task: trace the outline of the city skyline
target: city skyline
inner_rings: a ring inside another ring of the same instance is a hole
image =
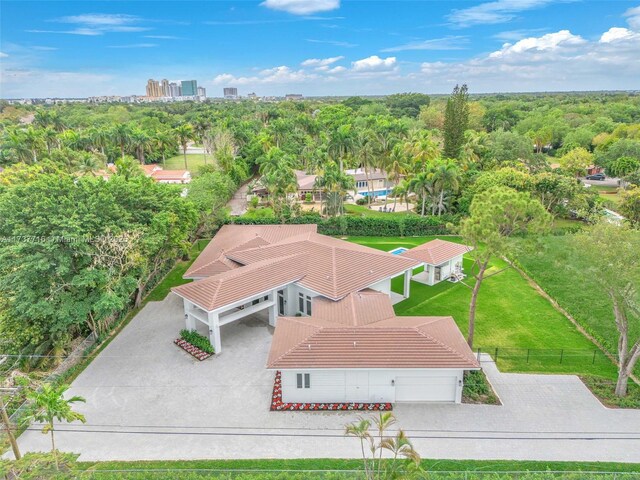
[[[99,95],[145,95],[141,87],[156,72],[163,72],[163,78],[199,78],[198,85],[221,96],[223,87],[237,87],[241,93],[255,92],[260,96],[283,96],[294,91],[309,96],[336,95],[377,95],[405,91],[446,94],[457,83],[469,83],[472,92],[592,90],[638,89],[640,72],[640,2],[627,1],[535,0],[455,1],[353,2],[336,0],[267,0],[260,2],[181,2],[181,9],[152,9],[151,2],[30,2],[29,16],[24,13],[24,2],[5,1],[1,7],[0,94],[3,98],[40,97],[85,97]]]

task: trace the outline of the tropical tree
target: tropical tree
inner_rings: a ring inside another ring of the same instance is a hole
[[[152,141],[156,148],[160,151],[162,159],[162,163],[163,167],[165,166],[167,153],[170,152],[175,151],[178,145],[178,141],[173,131],[171,130],[161,130],[157,131]]]
[[[431,162],[440,157],[441,151],[440,147],[437,142],[433,139],[430,133],[424,130],[417,130],[412,133],[409,139],[404,145],[404,147],[411,156],[413,160],[413,171],[416,172],[424,171],[427,165]]]
[[[40,130],[35,129],[30,125],[24,132],[22,137],[22,141],[31,153],[33,163],[37,163],[38,159],[38,153],[41,149],[45,147],[45,143],[42,134]]]
[[[612,319],[618,331],[617,346],[618,368],[618,377],[615,390],[616,395],[622,397],[627,395],[628,381],[640,357],[640,232],[604,221],[575,235],[571,240],[576,258],[575,263],[580,265],[579,278],[587,278],[597,283],[600,291],[605,292],[612,305]]]
[[[78,172],[82,174],[94,174],[100,169],[105,167],[103,160],[98,157],[101,154],[94,154],[87,152],[82,152],[81,157],[79,162],[76,166]]]
[[[354,143],[354,136],[351,124],[345,124],[347,125],[342,125],[334,129],[330,134],[328,144],[328,153],[333,160],[339,163],[340,171],[344,171],[344,161],[351,152],[352,152]]]
[[[174,128],[174,132],[183,150],[184,162],[185,166],[185,170],[188,170],[187,154],[186,153],[188,145],[188,142],[194,138],[194,134],[193,127],[189,124],[182,124]]]
[[[573,149],[558,159],[561,167],[566,171],[578,177],[584,174],[589,166],[593,164],[593,156],[589,151],[581,147]]]
[[[115,163],[116,170],[116,174],[121,176],[128,180],[135,176],[142,175],[142,171],[137,163],[133,157],[128,155],[118,160]]]
[[[395,436],[388,436],[386,432],[396,423],[395,416],[390,412],[381,412],[378,416],[371,419],[362,418],[345,426],[345,435],[357,438],[360,442],[365,478],[369,480],[397,479],[402,478],[402,472],[407,470],[419,473],[420,457],[403,430],[399,429]],[[401,463],[400,459],[405,459]]]
[[[484,280],[502,271],[502,270],[486,275],[487,269],[492,258],[505,256],[513,247],[512,238],[517,235],[540,233],[547,229],[551,222],[551,217],[539,201],[530,197],[529,193],[517,191],[507,187],[500,186],[490,188],[475,195],[470,207],[470,216],[463,220],[461,224],[460,232],[466,244],[472,247],[473,265],[471,273],[476,282],[471,286],[461,282],[472,290],[469,311],[468,335],[467,339],[469,346],[473,348],[477,302],[479,291]]]
[[[131,144],[134,148],[137,160],[139,161],[141,165],[145,165],[145,152],[147,152],[152,145],[152,138],[143,130],[139,128],[134,128],[131,132]]]
[[[621,192],[621,200],[619,206],[620,213],[625,216],[626,219],[632,228],[640,229],[640,187],[634,185],[634,187]]]
[[[373,184],[370,177],[371,170],[374,169],[377,161],[375,146],[375,140],[373,132],[369,129],[361,129],[356,132],[354,144],[354,158],[358,161],[360,166],[364,171],[367,183],[367,191],[368,189],[367,201],[370,205],[373,197]]]
[[[315,182],[315,187],[324,192],[324,197],[328,200],[325,208],[327,215],[334,216],[344,213],[344,198],[350,190],[354,189],[354,180],[352,176],[345,174],[335,162],[330,160],[326,162],[324,168],[318,171]]]
[[[406,202],[406,210],[409,211],[409,198],[411,194],[410,185],[409,180],[405,179],[393,188],[393,195],[401,201]]]
[[[395,188],[397,187],[404,176],[408,173],[410,158],[409,156],[401,144],[396,144],[393,149],[389,158],[388,164],[385,167],[388,180],[392,182]],[[393,212],[395,211],[397,200],[397,196],[394,196]],[[387,194],[385,198],[389,198]]]
[[[111,141],[115,143],[120,149],[121,153],[121,158],[124,159],[125,155],[125,150],[130,146],[132,139],[132,128],[127,124],[121,123],[116,125],[110,130],[109,135]]]
[[[426,202],[429,195],[433,193],[434,186],[433,175],[432,171],[422,171],[410,179],[408,186],[411,192],[415,193],[421,201],[421,216],[425,215]],[[432,214],[434,213],[433,208],[433,201],[432,204]]]
[[[434,187],[438,195],[437,210],[439,216],[445,211],[445,194],[450,191],[455,193],[459,187],[460,171],[455,161],[448,159],[436,163],[432,172]]]
[[[85,402],[85,398],[78,396],[73,396],[67,399],[65,397],[65,392],[69,389],[69,385],[64,385],[44,384],[39,390],[30,392],[27,396],[31,404],[29,408],[29,412],[25,418],[25,422],[37,422],[45,424],[42,430],[43,435],[49,433],[51,438],[52,453],[56,461],[56,468],[58,468],[57,452],[54,433],[54,421],[65,422],[70,423],[77,420],[86,423],[85,416],[72,410],[72,404],[80,402]]]
[[[52,127],[46,127],[41,131],[43,141],[47,149],[47,154],[51,154],[51,149],[59,147],[59,143],[58,134]]]

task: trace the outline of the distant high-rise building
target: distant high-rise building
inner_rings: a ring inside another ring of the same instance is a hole
[[[184,80],[181,82],[182,92],[182,96],[196,96],[197,94],[197,81],[195,80]]]
[[[163,97],[169,97],[171,96],[170,91],[169,82],[167,79],[163,79],[161,82],[161,86],[162,94]]]
[[[224,87],[223,90],[224,98],[229,99],[236,99],[238,96],[238,92],[237,88],[233,87]]]
[[[178,97],[182,96],[182,91],[181,87],[178,83],[172,82],[170,83],[169,84],[169,96],[172,97]]]
[[[303,99],[303,95],[301,94],[286,94],[285,99],[286,100],[299,100]]]
[[[200,97],[206,98],[206,90],[204,87],[198,86],[197,89],[197,95]]]
[[[146,90],[146,95],[149,97],[158,97],[162,96],[162,93],[160,85],[158,81],[157,80],[149,79],[147,83]]]

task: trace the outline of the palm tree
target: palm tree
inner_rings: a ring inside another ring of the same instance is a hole
[[[327,200],[331,199],[331,204],[327,203],[326,208],[328,215],[336,215],[344,212],[344,198],[350,190],[354,189],[354,180],[353,176],[345,174],[334,161],[328,161],[325,165],[324,169],[319,171],[315,182],[315,186],[323,191]]]
[[[441,149],[437,142],[432,139],[429,132],[423,130],[419,130],[414,132],[409,141],[405,143],[405,148],[412,157],[413,159],[416,172],[423,171],[428,163],[440,157]]]
[[[464,170],[469,170],[470,165],[479,163],[485,155],[488,150],[488,146],[489,136],[484,132],[476,132],[472,130],[467,130],[464,135],[465,141],[462,147],[462,154],[461,158]]]
[[[375,167],[376,158],[375,143],[373,132],[367,128],[363,130],[359,130],[356,134],[354,145],[354,151],[355,157],[359,162],[365,173],[368,195],[367,200],[370,205],[373,195],[373,185],[370,179],[370,169]]]
[[[30,125],[24,132],[22,140],[31,153],[33,163],[37,163],[38,157],[38,151],[44,147],[45,145],[41,131],[35,129]]]
[[[189,141],[193,139],[194,134],[193,127],[189,124],[183,124],[176,127],[174,131],[183,150],[184,160],[185,166],[185,170],[188,170],[187,156],[186,152]]]
[[[339,162],[340,171],[344,171],[344,159],[352,152],[354,140],[351,125],[347,124],[338,127],[330,134],[328,148],[328,152],[331,157]]]
[[[450,191],[457,191],[459,187],[459,181],[460,175],[459,170],[455,162],[448,158],[447,160],[439,162],[434,167],[433,175],[434,189],[439,192],[437,205],[438,215],[441,215],[445,209],[444,200],[445,192]]]
[[[166,155],[167,151],[175,151],[174,149],[177,147],[178,141],[173,131],[169,130],[163,130],[156,132],[156,133],[153,139],[153,142],[160,151],[162,155],[162,164],[165,168]]]
[[[134,176],[141,175],[141,170],[139,166],[133,157],[128,155],[123,158],[119,159],[115,162],[116,170],[116,174],[122,176],[127,180]]]
[[[407,174],[409,165],[408,164],[408,156],[400,144],[394,145],[394,147],[389,158],[389,162],[386,168],[387,178],[397,187],[403,176]],[[394,200],[393,211],[395,211],[397,201],[397,197],[394,196]]]
[[[62,385],[44,384],[39,391],[29,392],[28,397],[31,402],[30,409],[25,421],[30,422],[37,422],[45,424],[42,430],[43,434],[50,433],[52,449],[56,464],[56,468],[58,468],[58,461],[54,433],[54,420],[63,421],[70,423],[77,420],[86,423],[85,416],[72,410],[72,403],[85,402],[85,398],[78,396],[74,396],[68,399],[63,398],[65,393],[69,387],[68,385]]]
[[[22,130],[17,129],[7,130],[3,140],[2,151],[12,153],[11,157],[18,161],[27,161],[32,157],[32,153],[25,142],[23,141],[24,133]]]
[[[51,127],[47,127],[42,130],[42,138],[47,148],[47,152],[50,156],[51,152],[51,149],[59,146],[59,141],[57,132]]]
[[[109,136],[114,143],[120,147],[121,153],[121,158],[124,159],[125,155],[125,149],[131,144],[132,136],[132,131],[131,127],[127,124],[119,124],[113,127],[109,133]]]
[[[145,165],[145,152],[148,150],[152,143],[151,137],[143,130],[139,128],[134,128],[131,133],[131,144],[134,148],[137,158],[141,165]]]
[[[432,172],[422,171],[410,180],[409,184],[410,190],[418,195],[421,199],[421,216],[425,215],[426,200],[429,193],[433,189],[433,185]]]
[[[409,198],[411,191],[409,187],[409,181],[406,179],[400,182],[399,184],[394,187],[393,191],[393,195],[401,200],[406,202],[406,210],[409,211]],[[394,208],[395,210],[395,205]]]
[[[77,167],[78,171],[79,172],[84,175],[87,174],[93,174],[105,166],[102,163],[94,154],[88,153],[84,153]]]

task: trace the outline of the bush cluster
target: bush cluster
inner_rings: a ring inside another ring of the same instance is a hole
[[[210,354],[214,354],[214,349],[210,342],[208,338],[198,333],[199,332],[183,329],[180,333],[180,337],[187,342],[205,352]]]
[[[318,224],[318,233],[327,235],[374,236],[415,236],[440,235],[453,233],[449,224],[457,223],[457,217],[448,215],[438,216],[427,216],[423,217],[410,215],[402,216],[376,217],[341,216],[324,219],[319,214],[305,214],[280,221],[274,217],[260,218],[237,217],[232,220],[233,224],[252,225],[263,225],[283,223],[288,224]]]

